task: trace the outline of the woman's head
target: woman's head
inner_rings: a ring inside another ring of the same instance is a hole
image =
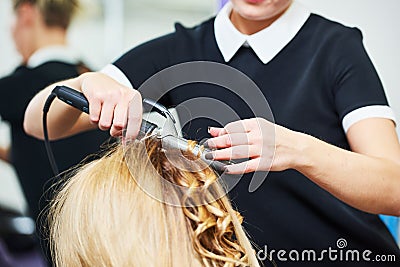
[[[67,29],[78,7],[78,0],[13,0],[14,11],[17,11],[21,7],[25,5],[30,5],[38,10],[42,16],[44,21],[45,25],[49,27],[59,27],[65,29]]]
[[[67,29],[78,6],[78,0],[13,0],[15,16],[11,31],[17,49],[23,58],[25,63],[33,53],[48,39],[53,42],[55,41],[59,42],[59,40],[64,41]]]
[[[251,247],[240,225],[240,217],[231,207],[226,197],[206,204],[199,194],[193,195],[172,190],[163,188],[162,178],[189,187],[204,187],[204,199],[221,192],[221,187],[216,181],[216,176],[213,171],[205,166],[204,171],[192,172],[178,169],[168,161],[159,142],[155,140],[149,140],[146,146],[140,142],[133,143],[125,152],[119,145],[108,154],[76,171],[75,175],[66,181],[52,203],[49,215],[50,225],[50,233],[53,255],[58,266],[239,266],[253,266],[257,264]],[[174,198],[183,202],[181,207],[168,205],[161,199],[157,199],[143,191],[141,187],[152,187],[154,191],[160,191],[169,199]],[[130,169],[126,165],[125,158],[129,153]],[[189,164],[203,164],[196,160]],[[186,157],[192,157],[189,152]]]

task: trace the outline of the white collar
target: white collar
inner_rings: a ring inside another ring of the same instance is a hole
[[[225,62],[229,62],[237,52],[241,46],[248,44],[253,50],[261,61],[265,64],[272,60],[295,36],[299,31],[311,14],[309,10],[308,10],[298,2],[294,1],[285,13],[277,20],[268,27],[254,34],[250,35],[243,34],[237,30],[230,20],[230,14],[232,10],[232,4],[229,2],[223,7],[216,17],[214,22],[215,36],[217,44],[224,58]]]
[[[32,54],[27,63],[27,67],[34,68],[35,68],[44,63],[50,61],[58,61],[67,63],[71,64],[75,64],[79,62],[79,58],[74,51],[69,48],[65,46],[49,46],[39,49]]]

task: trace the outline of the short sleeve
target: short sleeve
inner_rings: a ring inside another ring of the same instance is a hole
[[[127,77],[124,72],[121,71],[118,67],[113,64],[108,64],[99,71],[104,74],[105,74],[126,87],[133,88],[133,87],[130,81]]]
[[[137,88],[146,80],[159,71],[167,67],[171,64],[171,50],[173,49],[173,45],[175,33],[173,33],[160,37],[140,45],[132,49],[113,62],[113,65],[117,67],[127,78],[135,89]]]
[[[341,120],[345,131],[349,129],[351,125],[363,119],[375,117],[379,117],[388,118],[394,120],[393,112],[389,106],[381,81],[363,45],[361,32],[355,28],[347,28],[338,36],[334,42],[329,62],[331,71],[334,77],[333,84],[333,93],[336,109]]]
[[[101,72],[105,73],[119,82],[129,87],[134,88],[139,90],[143,98],[148,98],[158,100],[165,95],[165,91],[160,87],[156,87],[144,90],[140,87],[143,83],[155,74],[164,69],[176,63],[174,56],[175,42],[176,36],[175,32],[160,37],[142,44],[133,48],[124,54],[114,62],[101,70]],[[162,100],[164,105],[169,105],[168,97],[166,95]]]

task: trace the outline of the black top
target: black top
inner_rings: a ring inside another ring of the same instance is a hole
[[[77,66],[60,62],[47,62],[35,68],[19,67],[9,76],[0,79],[0,114],[2,118],[10,123],[12,139],[11,148],[11,160],[18,176],[30,210],[30,215],[36,219],[40,211],[46,204],[41,197],[45,191],[51,184],[48,180],[54,176],[49,162],[43,141],[36,139],[25,134],[23,127],[23,122],[25,110],[32,97],[42,89],[55,82],[78,76]],[[60,171],[66,170],[77,164],[87,156],[99,150],[101,145],[108,137],[108,133],[104,133],[99,131],[92,131],[58,141],[51,142],[55,158]]]
[[[312,14],[292,41],[269,63],[263,64],[250,48],[242,47],[229,63],[225,63],[215,40],[213,24],[213,18],[194,28],[187,29],[178,24],[175,32],[144,44],[131,50],[114,63],[127,77],[135,88],[139,88],[152,75],[165,68],[179,63],[193,61],[211,61],[229,65],[243,72],[257,84],[270,104],[276,123],[294,130],[309,134],[329,143],[345,149],[350,149],[341,123],[344,116],[357,108],[373,105],[387,105],[387,101],[379,78],[362,44],[362,35],[358,29],[349,28],[316,15]],[[264,184],[254,193],[248,193],[249,180],[245,176],[230,194],[239,211],[244,215],[246,228],[255,242],[262,248],[268,247],[267,251],[276,250],[272,256],[279,266],[321,266],[323,261],[323,266],[397,266],[400,259],[400,252],[388,230],[377,216],[360,211],[345,204],[295,170],[288,170],[281,172],[270,172]],[[176,106],[190,99],[201,97],[217,99],[230,106],[243,118],[253,117],[249,107],[237,96],[221,87],[196,83],[177,87],[164,96],[162,100],[167,105]],[[213,120],[196,119],[184,126],[183,131],[187,136],[199,140],[207,135],[207,126],[217,124],[219,114],[213,114]],[[347,249],[358,249],[361,261],[345,260],[345,256],[334,261],[326,254],[319,260],[322,251],[331,248],[340,251],[337,242],[341,237],[347,241],[347,247],[341,250],[345,254]],[[298,261],[289,259],[290,249],[296,249],[300,254],[307,249],[313,249],[318,253],[315,261]],[[373,261],[376,255],[396,255],[397,263],[368,263],[361,258],[364,250],[373,251],[369,258]],[[279,261],[276,251],[285,248],[286,254],[280,256],[288,261]],[[151,96],[154,92],[142,91],[144,96]],[[159,81],[159,87],[153,90],[162,89],[162,81]],[[190,110],[193,105],[186,105],[184,109]],[[209,106],[204,106],[205,114]]]

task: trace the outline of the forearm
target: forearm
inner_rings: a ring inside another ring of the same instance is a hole
[[[339,199],[354,207],[367,212],[379,214],[400,215],[400,164],[388,159],[373,157],[348,151],[334,146],[307,135],[299,134],[302,146],[297,149],[298,158],[296,161],[295,168],[321,187],[326,190]]]
[[[96,127],[91,125],[87,115],[86,115],[74,108],[57,99],[55,99],[51,105],[47,118],[48,122],[49,139],[57,139],[65,137],[81,131],[87,130]],[[81,84],[82,76],[72,79],[56,83],[49,86],[38,93],[30,102],[25,112],[24,127],[26,133],[40,139],[43,139],[43,128],[42,124],[43,108],[47,98],[56,85],[65,85],[80,91],[81,89]]]

